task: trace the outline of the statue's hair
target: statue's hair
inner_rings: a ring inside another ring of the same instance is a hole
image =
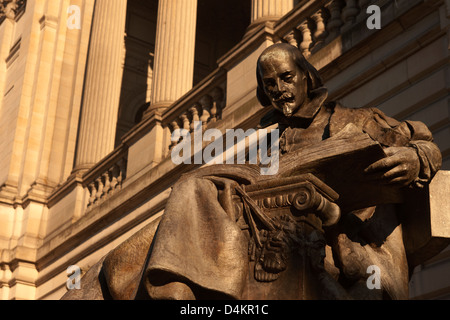
[[[258,60],[257,67],[257,81],[258,85],[257,92],[257,97],[262,106],[266,107],[271,105],[271,100],[266,94],[264,90],[264,84],[261,77],[259,67],[262,60],[267,56],[272,54],[278,50],[282,50],[288,53],[291,57],[296,65],[304,72],[307,77],[307,92],[309,97],[312,99],[311,92],[323,86],[323,82],[321,77],[319,73],[306,59],[303,55],[298,48],[286,43],[279,43],[271,46],[264,50]]]

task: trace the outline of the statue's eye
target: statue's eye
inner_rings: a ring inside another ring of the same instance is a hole
[[[275,81],[272,79],[264,79],[264,85],[267,87],[273,87],[275,85]]]
[[[282,75],[282,80],[286,82],[291,82],[293,80],[294,76],[290,73],[286,73]]]

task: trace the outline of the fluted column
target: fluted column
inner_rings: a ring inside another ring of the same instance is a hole
[[[75,169],[87,169],[114,150],[115,136],[123,71],[124,44],[124,38],[127,4],[127,0],[96,0],[92,25],[92,30],[91,34],[83,102],[82,107]]]
[[[196,33],[197,7],[197,0],[185,0],[181,1],[169,0],[159,0],[157,28],[151,100],[151,104],[149,111],[168,107],[175,101],[190,90],[193,84],[194,61]]]
[[[251,23],[247,32],[248,33],[250,32],[259,25],[268,21],[276,21],[293,9],[294,4],[294,0],[252,0]]]
[[[0,8],[0,22],[4,27],[0,36],[0,112],[1,110],[3,101],[7,71],[7,65],[6,60],[10,52],[14,35],[14,16],[10,10],[8,16],[7,13],[6,8]]]

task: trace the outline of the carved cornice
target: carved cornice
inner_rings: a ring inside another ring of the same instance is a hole
[[[0,24],[7,18],[12,19],[14,20],[18,18],[20,14],[24,11],[26,4],[27,0],[0,0]]]

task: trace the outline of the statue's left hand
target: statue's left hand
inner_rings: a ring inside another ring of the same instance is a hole
[[[416,151],[414,148],[406,147],[391,147],[384,150],[387,156],[387,157],[377,161],[369,166],[365,170],[371,180],[376,180],[382,183],[389,184],[397,184],[401,186],[405,186],[409,185],[418,177],[420,170],[420,162]]]

